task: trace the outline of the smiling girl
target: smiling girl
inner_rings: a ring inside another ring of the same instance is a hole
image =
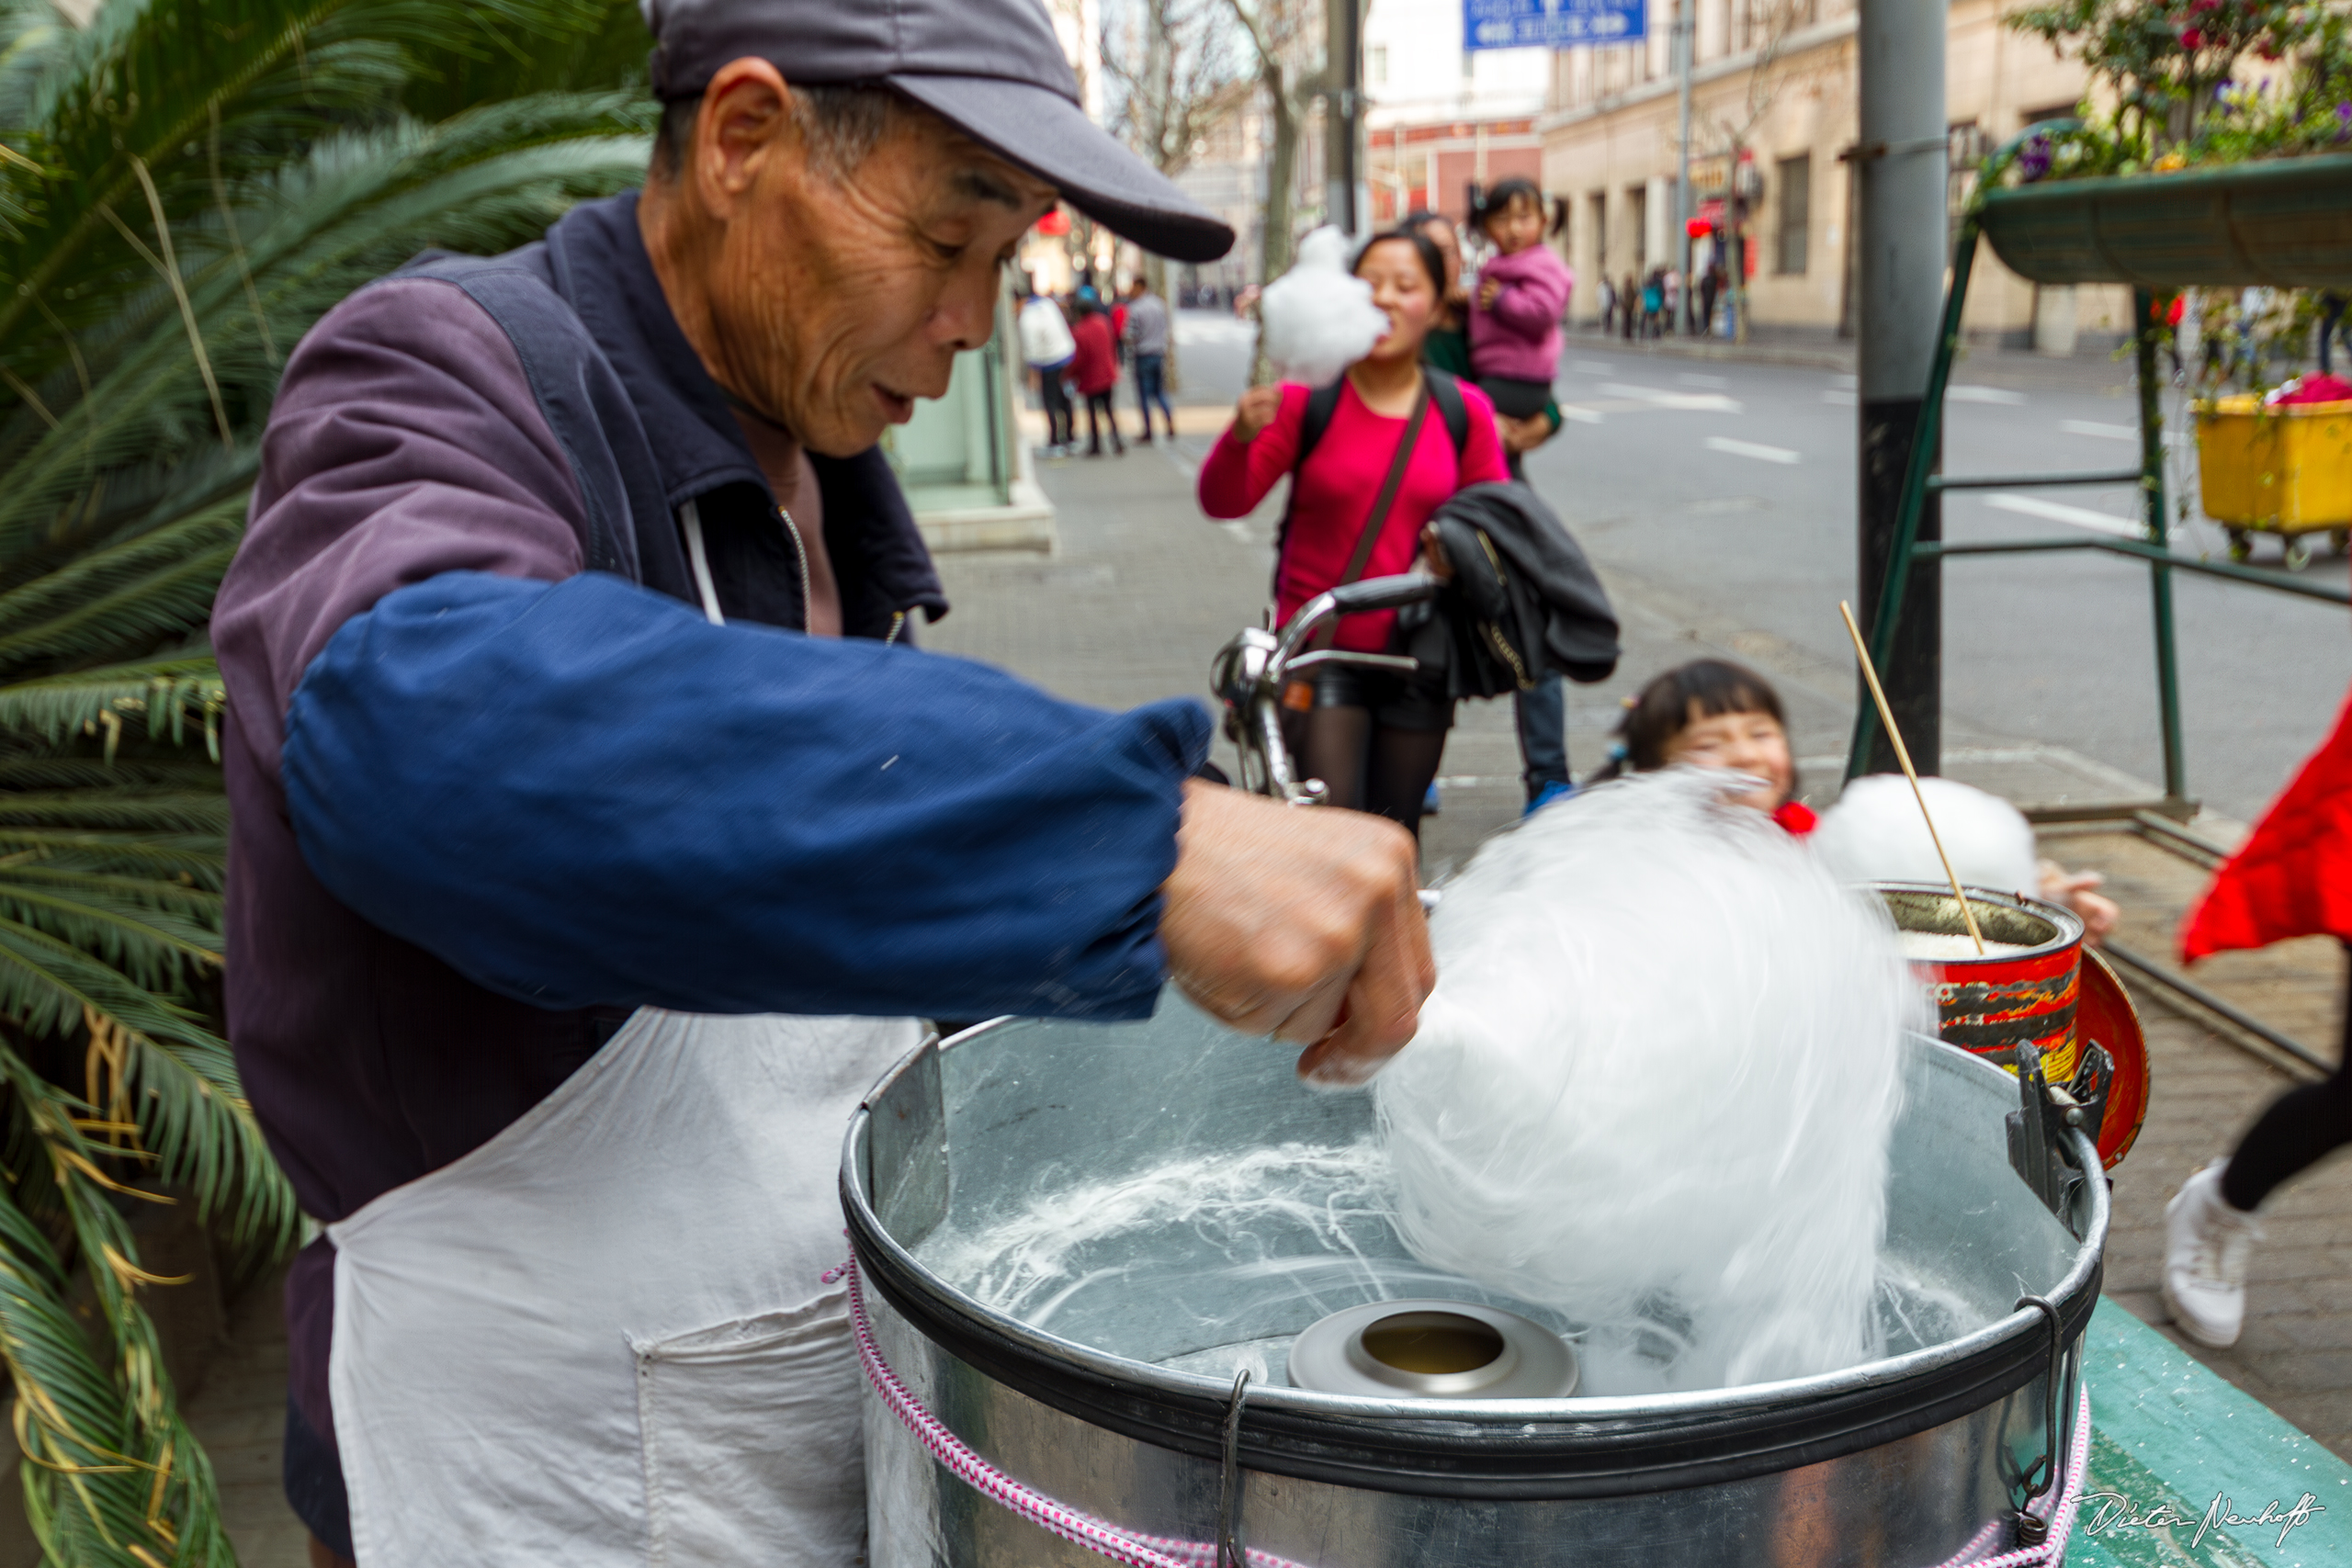
[[[1285,473],[1294,478],[1276,570],[1277,619],[1285,620],[1310,598],[1344,581],[1370,530],[1359,579],[1403,572],[1413,566],[1423,525],[1441,504],[1464,486],[1508,479],[1490,401],[1474,387],[1451,382],[1434,398],[1431,384],[1445,372],[1423,369],[1422,340],[1441,310],[1445,265],[1431,241],[1415,231],[1376,236],[1359,255],[1354,269],[1389,320],[1389,330],[1344,374],[1329,423],[1301,461],[1302,438],[1313,389],[1292,383],[1250,389],[1199,473],[1198,499],[1211,518],[1238,518],[1253,511]],[[1415,831],[1453,717],[1442,674],[1408,675],[1325,664],[1286,694],[1292,746],[1304,775],[1325,781],[1331,804],[1384,815]],[[1342,619],[1333,640],[1341,649],[1392,652],[1396,614],[1383,611]],[[1408,432],[1414,435],[1392,503],[1377,518],[1371,515]],[[1466,415],[1459,450],[1437,401],[1454,399]]]

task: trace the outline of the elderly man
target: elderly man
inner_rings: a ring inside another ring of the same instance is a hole
[[[1091,125],[1038,0],[649,0],[664,122],[645,191],[575,209],[538,243],[497,259],[428,258],[354,295],[316,327],[287,366],[243,546],[221,592],[214,630],[232,703],[231,1028],[252,1100],[308,1211],[329,1225],[289,1277],[288,1490],[327,1562],[427,1563],[852,1562],[863,1521],[854,1378],[840,1291],[820,1278],[842,1252],[831,1167],[848,1111],[926,1016],[1142,1017],[1169,976],[1220,1019],[1304,1043],[1300,1072],[1327,1083],[1359,1079],[1408,1038],[1432,976],[1408,840],[1375,818],[1291,810],[1196,781],[1208,720],[1190,701],[1109,715],[1064,704],[989,668],[911,650],[912,616],[945,613],[939,583],[876,442],[989,335],[1003,262],[1059,194],[1118,232],[1184,260],[1221,254],[1231,234]]]

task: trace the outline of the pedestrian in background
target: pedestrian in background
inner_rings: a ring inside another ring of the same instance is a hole
[[[1484,194],[1472,221],[1497,252],[1481,268],[1476,297],[1468,314],[1469,357],[1474,377],[1501,416],[1519,421],[1540,417],[1552,403],[1552,386],[1562,347],[1561,323],[1574,288],[1574,274],[1545,242],[1545,212],[1540,191],[1532,180],[1512,175]],[[1513,478],[1523,477],[1516,454],[1510,460]]]
[[[1602,335],[1608,335],[1612,329],[1616,309],[1617,292],[1614,284],[1603,274],[1598,287],[1599,324]]]
[[[1632,341],[1636,333],[1639,289],[1635,276],[1629,272],[1624,277],[1620,293],[1621,334],[1628,341]]]
[[[1156,405],[1161,412],[1169,440],[1174,439],[1172,411],[1165,389],[1165,372],[1170,343],[1170,314],[1165,301],[1148,290],[1140,277],[1130,284],[1124,333],[1132,356],[1136,394],[1142,421],[1141,443],[1152,443],[1152,410]]]
[[[1075,442],[1073,412],[1064,381],[1076,353],[1073,333],[1059,304],[1037,290],[1031,281],[1015,325],[1024,362],[1036,378],[1041,403],[1048,420],[1048,440],[1045,450],[1047,457],[1067,457]]]
[[[1464,486],[1508,479],[1489,400],[1476,389],[1420,363],[1426,333],[1443,310],[1447,265],[1428,235],[1400,229],[1367,244],[1354,266],[1390,321],[1389,331],[1326,394],[1295,383],[1254,388],[1241,395],[1234,420],[1199,470],[1201,508],[1213,518],[1248,515],[1285,475],[1293,481],[1276,567],[1276,619],[1285,620],[1314,596],[1346,582],[1407,571],[1422,555],[1421,529],[1437,508]],[[1302,775],[1324,781],[1330,804],[1385,816],[1416,832],[1454,716],[1444,671],[1399,672],[1326,663],[1283,692],[1284,723]],[[1393,610],[1343,617],[1332,639],[1340,649],[1397,652]],[[1319,403],[1329,416],[1319,432],[1309,429],[1310,404]]]
[[[1678,269],[1669,267],[1663,273],[1663,288],[1664,299],[1663,328],[1665,332],[1679,333],[1681,330],[1679,321],[1682,306],[1683,284],[1682,276]]]
[[[1661,336],[1660,319],[1664,305],[1663,268],[1653,268],[1643,285],[1641,295],[1641,336],[1654,339]]]
[[[1702,337],[1712,335],[1716,301],[1724,284],[1724,276],[1719,265],[1711,261],[1702,277],[1699,292],[1699,311],[1698,333]]]
[[[1081,288],[1077,299],[1079,320],[1071,330],[1075,346],[1069,372],[1072,383],[1086,403],[1090,440],[1086,457],[1102,457],[1103,429],[1107,426],[1113,453],[1124,456],[1125,445],[1117,428],[1111,400],[1118,372],[1110,318],[1091,288]]]
[[[1522,784],[1530,805],[1570,779],[1565,733],[1565,685],[1558,671],[1547,671],[1531,690],[1514,693],[1514,718],[1522,758]],[[1445,265],[1446,301],[1423,339],[1422,364],[1463,378],[1472,375],[1467,325],[1468,303],[1461,284],[1463,265],[1457,233],[1450,220],[1435,212],[1420,211],[1408,215],[1400,227],[1427,236],[1437,247]],[[1566,419],[1549,389],[1542,410],[1522,419],[1498,412],[1495,423],[1512,477],[1524,482],[1522,456],[1552,439],[1563,428]],[[1425,804],[1425,814],[1434,814],[1439,807],[1434,784]],[[1614,293],[1604,275],[1601,286],[1605,296]]]

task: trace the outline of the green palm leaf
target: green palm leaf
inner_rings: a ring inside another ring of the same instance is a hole
[[[242,1092],[216,1014],[227,818],[217,767],[225,694],[205,639],[211,600],[241,533],[265,422],[288,352],[347,292],[427,247],[490,253],[533,238],[576,199],[621,188],[642,172],[654,110],[631,89],[648,48],[634,0],[107,0],[86,29],[64,25],[46,0],[0,3],[0,1359],[17,1385],[33,1521],[54,1562],[118,1567],[231,1562],[206,1460],[180,1423],[140,1300],[143,1283],[120,1208],[125,1181],[174,1185],[256,1248],[287,1246],[300,1217]],[[93,1291],[107,1345],[97,1353],[64,1302],[73,1290]],[[60,1054],[95,1065],[79,1095],[32,1070]]]

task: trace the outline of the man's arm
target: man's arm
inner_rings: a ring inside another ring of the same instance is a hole
[[[324,886],[376,925],[423,946],[486,987],[547,1007],[657,1005],[683,1010],[1144,1016],[1162,977],[1158,887],[1173,868],[1182,781],[1205,751],[1208,722],[1197,704],[1171,701],[1115,716],[1058,702],[1001,672],[961,660],[744,626],[711,626],[692,608],[609,577],[584,575],[556,584],[452,573],[397,592],[344,627],[305,676],[288,715],[285,778],[298,842]]]

